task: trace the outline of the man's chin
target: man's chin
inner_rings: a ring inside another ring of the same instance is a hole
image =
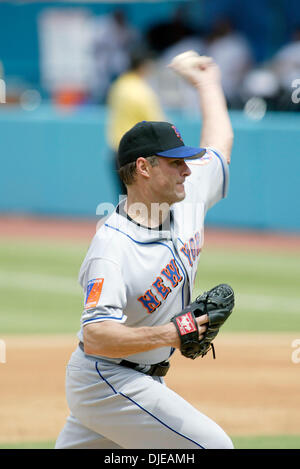
[[[177,203],[182,201],[185,199],[186,195],[184,188],[182,189],[184,190],[179,190],[172,193],[165,201],[166,202],[171,206],[172,205],[175,203]]]
[[[182,191],[180,191],[176,192],[176,194],[177,200],[175,201],[179,202],[185,199],[186,195],[184,188]]]

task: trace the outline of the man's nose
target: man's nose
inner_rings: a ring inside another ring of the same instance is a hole
[[[182,175],[184,175],[186,177],[190,175],[191,174],[191,170],[187,164],[185,160],[184,162]]]

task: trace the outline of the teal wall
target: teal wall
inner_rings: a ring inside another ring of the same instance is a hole
[[[117,203],[117,185],[112,162],[105,140],[106,108],[82,108],[72,113],[62,112],[44,106],[35,111],[0,110],[0,212],[94,217],[97,205],[104,202]],[[269,113],[260,121],[250,121],[240,112],[232,112],[231,117],[235,138],[232,155],[230,187],[228,197],[211,209],[207,216],[207,225],[278,230],[300,232],[300,151],[300,114]],[[185,141],[192,145],[197,145],[201,123],[198,119],[176,114],[169,114],[168,118],[179,128]]]
[[[90,216],[94,215],[98,204],[106,200],[115,203],[116,197],[115,181],[108,152],[104,141],[104,113],[100,111],[81,112],[75,115],[67,113],[57,113],[49,108],[29,113],[20,111],[6,113],[0,111],[0,153],[1,163],[0,186],[0,211],[5,212]]]

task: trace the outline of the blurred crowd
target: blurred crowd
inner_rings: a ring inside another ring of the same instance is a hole
[[[154,25],[142,34],[132,26],[122,11],[118,10],[100,19],[95,29],[94,56],[96,65],[95,81],[92,94],[95,102],[106,103],[110,87],[115,80],[130,69],[132,57],[140,50],[141,55],[145,50],[145,57],[148,61],[152,53],[152,65],[145,78],[157,94],[163,107],[188,110],[197,112],[198,108],[193,90],[171,72],[166,66],[177,53],[192,49],[203,55],[211,56],[221,69],[223,88],[230,109],[242,109],[253,97],[264,101],[268,110],[289,111],[299,111],[297,91],[300,83],[300,27],[295,27],[290,41],[275,52],[271,58],[264,62],[257,62],[251,43],[235,26],[233,20],[225,17],[217,20],[208,31],[195,30],[186,19],[184,8],[180,7],[174,10],[174,14],[169,20]]]
[[[43,32],[40,36],[41,64],[41,75],[43,83],[53,100],[61,104],[76,104],[81,103],[108,104],[112,85],[124,74],[132,71],[133,62],[144,58],[147,63],[147,71],[143,70],[143,78],[155,93],[162,107],[193,112],[197,112],[198,108],[193,90],[171,72],[166,66],[177,53],[192,49],[203,55],[212,56],[221,69],[224,92],[230,109],[243,109],[252,98],[262,100],[268,110],[283,111],[299,111],[300,85],[300,26],[294,29],[290,42],[284,45],[266,61],[262,62],[256,60],[252,45],[248,38],[237,29],[232,19],[226,17],[220,18],[207,30],[202,31],[191,26],[188,21],[183,7],[175,8],[173,15],[166,21],[152,25],[148,30],[142,32],[131,24],[123,10],[117,9],[111,13],[89,19],[89,28],[86,30],[86,18],[69,14],[60,24],[61,18],[55,17],[50,18],[54,26],[54,30],[49,21],[42,21]],[[66,34],[68,25],[69,45]],[[58,87],[59,79],[64,84]],[[35,95],[30,94],[29,98],[34,99]],[[62,32],[66,24],[65,36]],[[54,62],[60,66],[53,67]],[[58,24],[62,25],[59,32]]]

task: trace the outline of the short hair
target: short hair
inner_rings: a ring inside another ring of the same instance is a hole
[[[136,161],[128,163],[119,169],[119,174],[120,178],[125,185],[128,186],[134,183],[136,175]],[[155,155],[153,155],[146,158],[145,158],[151,165],[153,167],[158,165],[158,157]]]
[[[135,71],[140,67],[154,60],[155,60],[156,56],[154,52],[154,51],[144,44],[138,44],[140,45],[136,45],[130,50],[129,57],[129,70],[131,71]]]

